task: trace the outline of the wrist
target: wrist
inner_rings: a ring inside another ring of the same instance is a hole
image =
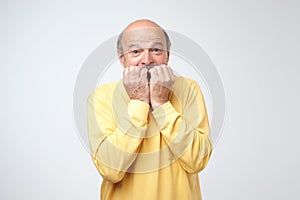
[[[161,106],[162,105],[152,105],[151,103],[151,106],[152,110],[156,110],[157,108]]]
[[[156,109],[165,103],[169,101],[156,102],[152,102],[151,100],[151,106],[154,111]]]
[[[150,104],[149,99],[145,98],[138,98],[132,97],[130,99],[132,100],[136,100],[144,102],[144,103],[149,104],[149,102]]]

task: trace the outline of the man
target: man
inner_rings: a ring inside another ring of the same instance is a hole
[[[209,125],[204,100],[200,89],[196,82],[190,79],[182,77],[175,77],[171,68],[168,64],[170,47],[170,42],[167,33],[157,24],[149,20],[138,20],[128,25],[119,36],[118,43],[118,58],[124,68],[122,81],[99,86],[88,98],[88,119],[89,135],[92,157],[95,165],[103,178],[101,189],[101,199],[108,200],[120,199],[125,200],[170,200],[201,199],[198,174],[206,165],[212,152],[212,146],[209,134]]]

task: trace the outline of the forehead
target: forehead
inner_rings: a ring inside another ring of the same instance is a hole
[[[140,28],[127,31],[124,31],[123,33],[122,40],[123,48],[125,48],[133,45],[142,46],[153,44],[156,44],[161,43],[164,47],[166,42],[165,36],[161,28],[157,27],[152,27],[150,28]]]

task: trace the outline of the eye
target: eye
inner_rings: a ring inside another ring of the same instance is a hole
[[[135,50],[131,50],[129,53],[131,54],[129,55],[136,56],[140,55],[141,51],[140,49],[133,49]]]
[[[156,54],[160,54],[162,51],[162,49],[158,48],[152,48],[151,51],[152,52]]]

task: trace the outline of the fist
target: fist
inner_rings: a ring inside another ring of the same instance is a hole
[[[132,66],[128,67],[125,67],[124,71],[123,72],[123,83],[127,93],[131,100],[139,100],[144,102],[148,104],[150,103],[149,92],[149,86],[147,77],[147,73],[148,71],[146,67],[136,67]]]
[[[175,81],[175,78],[171,68],[169,66],[165,65],[161,65],[159,66],[155,66],[150,69],[149,68],[150,78],[150,89],[149,87],[150,93],[150,102],[153,109],[155,109],[169,100],[169,94]]]

